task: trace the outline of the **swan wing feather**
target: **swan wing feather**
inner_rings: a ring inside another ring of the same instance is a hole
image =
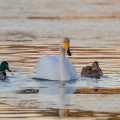
[[[59,61],[59,57],[58,56],[54,56],[47,55],[45,56],[41,57],[43,58],[39,58],[38,63],[39,61],[39,66],[35,66],[36,74],[36,76],[43,79],[56,80],[60,80],[60,72]]]

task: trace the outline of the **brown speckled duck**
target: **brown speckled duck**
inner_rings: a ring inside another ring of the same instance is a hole
[[[99,77],[104,75],[103,74],[101,70],[97,61],[96,61],[94,62],[93,62],[92,66],[88,66],[84,67],[83,68],[81,72],[81,76],[95,78],[101,78]]]

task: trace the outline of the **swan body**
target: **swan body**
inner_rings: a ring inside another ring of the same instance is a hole
[[[46,55],[46,56],[41,57],[43,58],[39,58],[39,66],[35,66],[35,70],[37,71],[36,73],[36,77],[38,77],[44,79],[57,80],[61,80],[60,68],[59,61],[59,56],[55,56]],[[74,67],[71,62],[70,62],[68,58],[65,58],[66,65],[68,70],[68,73],[66,75],[66,80],[75,79],[76,79],[76,71]]]
[[[61,80],[65,81],[68,80],[77,79],[77,75],[76,70],[72,63],[70,62],[68,58],[65,57],[65,49],[67,49],[68,54],[71,55],[70,49],[66,47],[69,47],[69,38],[64,38],[64,40],[60,43],[59,50],[59,56],[57,55],[58,56],[54,56],[46,55],[41,58],[39,58],[38,63],[39,61],[39,65],[37,66],[35,66],[36,76],[37,77],[42,79],[55,80]],[[63,44],[67,43],[66,46]]]

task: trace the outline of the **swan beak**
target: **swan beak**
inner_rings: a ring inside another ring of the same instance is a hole
[[[65,42],[64,44],[65,50],[66,50],[68,55],[71,56],[72,55],[69,48],[70,48],[69,42]]]
[[[72,55],[68,46],[67,54],[70,56]]]

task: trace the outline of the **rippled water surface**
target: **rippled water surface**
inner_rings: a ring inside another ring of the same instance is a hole
[[[64,89],[65,95],[64,103],[66,108],[69,109],[92,111],[111,112],[116,112],[120,113],[120,45],[120,15],[119,0],[111,0],[107,1],[91,0],[82,1],[74,0],[67,1],[60,0],[62,1],[49,0],[45,1],[41,0],[33,0],[35,1],[23,0],[19,1],[13,0],[11,2],[6,0],[0,0],[0,59],[1,63],[4,60],[8,61],[13,74],[7,72],[8,78],[4,81],[0,80],[0,91],[1,97],[0,101],[16,105],[33,107],[42,108],[51,108],[60,109],[60,99],[59,95],[61,87],[59,81],[49,81],[37,79],[35,77],[35,73],[34,66],[38,64],[38,59],[44,55],[58,55],[59,51],[59,42],[64,36],[68,36],[71,41],[71,48],[72,56],[70,57],[67,56],[76,68],[78,76],[78,80],[74,81],[65,82],[62,88]],[[98,61],[103,72],[104,76],[99,79],[93,79],[80,76],[81,68],[87,65],[91,65],[93,61]],[[40,92],[31,94],[29,93],[22,93],[20,92],[25,89],[38,89]]]

